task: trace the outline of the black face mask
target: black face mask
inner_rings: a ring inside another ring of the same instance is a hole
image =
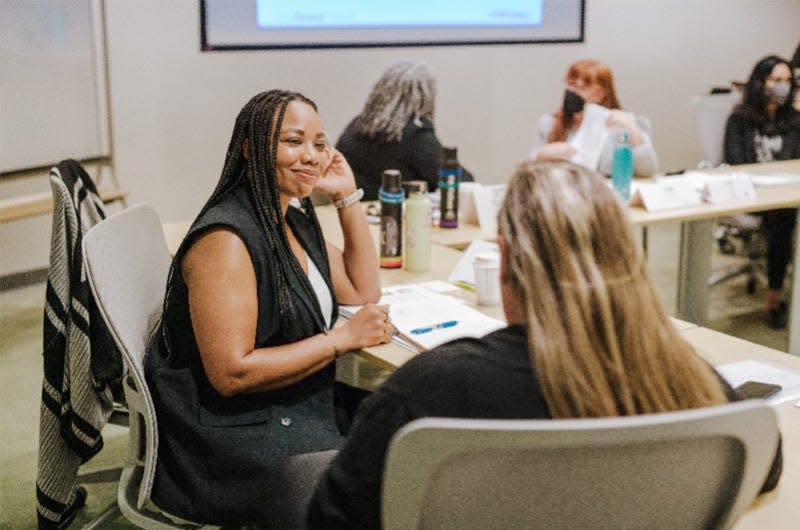
[[[567,89],[564,94],[563,109],[565,116],[571,116],[583,110],[586,101],[579,95],[571,90]]]

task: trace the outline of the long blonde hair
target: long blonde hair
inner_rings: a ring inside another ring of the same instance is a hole
[[[599,174],[568,162],[542,163],[528,161],[519,165],[510,183],[498,220],[500,234],[508,245],[507,281],[527,326],[530,354],[538,381],[553,417],[592,417],[626,415],[702,407],[727,401],[722,386],[715,373],[677,332],[661,304],[649,278],[645,260],[622,207]]]

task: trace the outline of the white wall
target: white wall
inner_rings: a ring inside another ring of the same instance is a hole
[[[107,0],[106,5],[113,144],[118,178],[130,194],[130,203],[147,202],[154,205],[164,220],[190,219],[209,195],[219,175],[236,113],[250,96],[268,88],[286,88],[301,91],[316,101],[329,133],[335,139],[349,120],[359,111],[373,83],[392,61],[399,58],[428,61],[438,78],[436,128],[443,143],[459,146],[459,158],[483,182],[506,180],[516,162],[527,155],[537,117],[558,107],[566,65],[579,58],[592,57],[606,61],[615,73],[618,91],[623,107],[650,117],[654,126],[654,141],[665,171],[693,166],[699,158],[689,105],[692,96],[735,79],[745,79],[755,61],[771,52],[789,56],[798,44],[800,21],[800,0],[587,0],[585,43],[569,44],[294,51],[199,52],[199,9],[197,0],[141,1]],[[25,258],[31,267],[43,265],[47,260],[47,254]]]

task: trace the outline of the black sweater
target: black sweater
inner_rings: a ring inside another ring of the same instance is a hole
[[[384,460],[390,439],[403,425],[421,417],[446,417],[500,419],[543,419],[551,416],[530,364],[525,329],[520,326],[510,326],[478,339],[462,339],[451,342],[416,357],[396,371],[377,391],[362,403],[344,446],[318,484],[309,509],[308,527],[316,529],[338,528],[345,529],[380,529],[381,511],[380,499]],[[774,488],[781,471],[781,451],[779,446],[772,469],[763,490]],[[729,399],[738,400],[737,395],[725,384]]]
[[[737,107],[728,119],[726,126],[724,144],[724,162],[731,164],[745,164],[795,159],[800,158],[800,114],[797,110],[791,109],[782,117],[779,123],[764,119],[758,119],[754,113],[743,107]]]
[[[442,156],[442,146],[435,133],[432,122],[423,117],[417,125],[412,118],[403,129],[401,140],[391,142],[384,139],[369,138],[356,132],[358,117],[351,121],[339,138],[336,147],[345,157],[353,170],[357,185],[364,190],[363,200],[377,200],[383,171],[387,169],[399,169],[403,181],[416,180],[427,180],[429,192],[438,188],[438,172]],[[465,170],[461,181],[473,181],[472,175]]]

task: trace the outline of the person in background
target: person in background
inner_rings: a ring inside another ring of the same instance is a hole
[[[748,164],[800,158],[800,113],[793,106],[797,85],[788,61],[773,55],[760,60],[754,67],[744,89],[743,99],[728,118],[725,131],[723,161],[729,164]],[[768,325],[775,329],[785,327],[788,319],[788,305],[782,298],[782,289],[787,267],[791,258],[793,237],[798,210],[792,208],[764,211],[762,225],[767,241],[768,289],[765,304]]]
[[[385,169],[399,169],[403,180],[423,180],[428,182],[428,189],[432,191],[438,189],[438,172],[442,157],[442,146],[434,131],[434,106],[436,95],[435,79],[426,63],[398,61],[385,71],[373,88],[360,114],[350,122],[336,143],[336,147],[348,160],[354,171],[357,185],[365,190],[363,200],[377,200],[382,174]],[[473,181],[471,174],[465,170],[461,181]]]
[[[226,524],[263,524],[280,498],[267,498],[264,488],[276,466],[294,455],[338,448],[341,442],[335,419],[333,360],[341,353],[389,341],[388,307],[373,305],[380,297],[377,257],[350,167],[339,152],[331,153],[314,102],[298,93],[275,90],[254,95],[237,116],[220,180],[175,255],[168,280],[162,318],[148,347],[145,368],[158,419],[158,455],[152,501],[170,514],[199,523]],[[343,251],[325,241],[308,194],[315,190],[332,196],[344,237]],[[339,303],[365,305],[347,324],[334,328]]]
[[[624,210],[601,175],[570,162],[525,162],[519,165],[511,179],[498,219],[501,260],[500,279],[503,306],[508,326],[479,339],[458,339],[418,356],[397,370],[359,409],[344,446],[319,481],[308,511],[308,528],[380,528],[382,469],[390,439],[402,426],[420,417],[492,418],[593,418],[652,413],[707,407],[738,399],[734,392],[679,334],[663,307],[648,275],[646,261]],[[782,468],[780,445],[763,490],[774,489]]]
[[[658,172],[658,159],[650,137],[652,128],[648,119],[623,110],[616,94],[612,73],[609,67],[597,60],[588,59],[575,62],[569,68],[566,75],[566,86],[562,106],[553,114],[545,114],[540,117],[535,144],[530,157],[540,161],[569,160],[575,153],[575,149],[568,143],[582,124],[584,104],[591,103],[602,106],[611,110],[605,125],[613,131],[622,129],[627,130],[634,157],[634,174],[638,176],[650,176]],[[611,134],[602,151],[597,169],[603,175],[611,175],[615,135]]]

